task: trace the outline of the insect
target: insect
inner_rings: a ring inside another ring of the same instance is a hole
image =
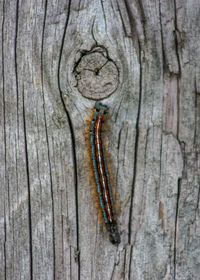
[[[104,150],[102,133],[102,129],[104,118],[104,116],[108,110],[107,106],[100,103],[101,102],[96,102],[94,111],[93,116],[90,127],[90,135],[91,149],[93,169],[95,179],[96,183],[99,200],[105,224],[109,237],[110,241],[114,244],[120,244],[120,236],[118,231],[117,222],[115,216],[113,203],[112,192],[109,178],[109,174],[107,169],[105,156],[104,154]]]

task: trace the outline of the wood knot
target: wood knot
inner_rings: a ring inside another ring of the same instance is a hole
[[[75,65],[73,73],[77,82],[77,87],[79,91],[84,97],[95,100],[100,100],[106,98],[114,92],[118,86],[119,82],[119,72],[117,67],[113,60],[108,56],[107,50],[103,47],[98,47],[96,46],[89,51],[82,52],[81,56]]]

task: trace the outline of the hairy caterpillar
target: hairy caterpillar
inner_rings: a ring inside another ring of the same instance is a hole
[[[120,236],[118,231],[117,224],[114,211],[112,193],[109,177],[109,174],[107,169],[106,162],[104,154],[103,140],[102,133],[102,129],[104,117],[108,108],[107,106],[100,103],[101,102],[96,102],[92,120],[90,126],[90,138],[92,159],[93,169],[95,179],[97,187],[98,195],[101,208],[105,224],[109,237],[110,241],[114,244],[120,244]]]

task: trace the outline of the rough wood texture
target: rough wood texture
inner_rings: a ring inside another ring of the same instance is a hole
[[[31,279],[59,279],[106,280],[110,279],[157,280],[198,280],[200,273],[200,219],[199,215],[200,181],[200,19],[200,0],[149,1],[141,0],[77,0],[43,1],[1,0],[0,5],[0,77],[0,184],[0,279],[12,280]],[[86,162],[84,133],[89,110],[94,106],[95,101],[85,97],[77,83],[77,76],[74,70],[83,55],[93,48],[106,49],[112,67],[99,64],[100,51],[92,60],[92,66],[86,70],[86,84],[92,85],[89,95],[93,96],[96,91],[110,109],[109,128],[107,135],[107,145],[110,156],[118,210],[118,219],[122,243],[117,247],[110,243],[97,216],[92,198]],[[116,80],[112,75],[112,71],[118,75]],[[112,76],[110,82],[107,78],[107,73]]]

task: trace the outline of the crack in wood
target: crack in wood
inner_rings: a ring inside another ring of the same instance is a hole
[[[97,16],[95,16],[92,23],[91,34],[93,39],[95,43],[96,48],[98,45],[97,41],[94,34],[94,25],[96,17]]]
[[[177,195],[176,212],[175,217],[174,234],[174,280],[176,280],[176,266],[177,250],[177,237],[178,225],[178,221],[179,205],[181,189],[181,186],[182,178],[179,178],[178,181],[177,191]]]
[[[72,0],[69,0],[68,6],[68,10],[62,39],[61,44],[59,57],[58,64],[57,77],[58,83],[58,87],[60,94],[60,96],[64,111],[66,115],[69,127],[71,133],[72,149],[73,164],[74,170],[74,175],[75,201],[76,221],[76,241],[77,249],[79,252],[79,216],[78,195],[78,175],[77,166],[76,151],[76,147],[74,130],[72,121],[69,113],[65,105],[63,94],[61,89],[60,76],[60,72],[61,62],[66,34],[67,27],[69,22],[70,13]],[[79,253],[77,257],[78,273],[78,280],[80,279],[80,255]]]
[[[178,179],[177,188],[177,192],[176,209],[175,216],[174,233],[174,280],[176,280],[176,267],[177,251],[178,227],[178,219],[179,209],[181,190],[182,180],[187,178],[187,162],[185,150],[185,144],[183,141],[181,142],[177,139],[179,142],[182,154],[183,161],[183,165],[182,174],[181,178]]]
[[[179,50],[178,39],[177,34],[178,30],[177,25],[177,20],[176,9],[177,11],[176,6],[176,0],[174,0],[174,17],[175,33],[175,41],[176,53],[178,64],[178,75],[180,78],[181,72],[181,67],[179,54]]]
[[[42,35],[41,52],[40,60],[41,66],[41,74],[42,94],[43,102],[44,120],[45,130],[47,146],[47,154],[49,167],[50,183],[51,196],[52,210],[52,233],[53,237],[52,239],[53,245],[52,243],[53,249],[53,279],[56,279],[56,275],[55,258],[56,254],[55,241],[55,211],[54,202],[53,187],[52,170],[50,156],[50,150],[48,133],[47,128],[46,108],[45,106],[44,87],[44,79],[43,70],[44,72],[43,65],[43,59],[44,43],[45,35],[44,37],[45,31],[46,22],[47,12],[47,8],[48,0],[45,0],[44,15],[42,31]]]
[[[144,42],[142,42],[146,40],[145,32],[146,34],[145,27],[145,16],[144,9],[143,9],[141,1],[136,0],[134,4],[136,10],[133,11],[133,9],[131,5],[132,4],[130,0],[125,0],[124,2],[125,4],[131,28],[131,31],[133,42],[134,45],[138,56],[139,58],[140,54],[139,53],[142,48]],[[135,14],[137,10],[137,17],[138,15],[140,20],[137,20],[137,18]]]
[[[164,46],[163,31],[162,24],[161,7],[161,1],[159,0],[159,15],[160,29],[161,41],[162,49],[163,65],[163,73],[166,71],[167,67],[166,59],[165,55]]]
[[[103,0],[100,0],[101,5],[103,14],[103,16],[105,24],[105,29],[107,35],[107,25],[106,16],[104,8]]]
[[[18,31],[18,27],[19,11],[19,0],[17,0],[16,3],[16,20],[15,29],[16,27],[15,32],[15,42],[14,53],[15,69],[16,83],[16,87],[17,103],[17,123],[19,119],[19,98],[18,81],[18,74],[17,57],[17,47]]]
[[[116,1],[118,10],[119,11],[119,15],[121,19],[122,25],[124,31],[125,37],[129,37],[130,39],[131,35],[132,34],[128,34],[128,33],[125,23],[123,16],[123,13],[122,12],[118,1]],[[126,21],[126,18],[125,19]]]
[[[30,179],[29,168],[28,149],[27,137],[26,132],[26,118],[25,109],[24,92],[24,88],[22,94],[23,113],[23,117],[24,135],[25,155],[26,174],[27,178],[28,196],[28,214],[29,232],[29,241],[30,259],[30,280],[34,279],[33,278],[33,258],[32,239],[32,213],[31,194]]]
[[[7,279],[7,252],[6,247],[7,235],[6,224],[6,220],[5,205],[5,201],[4,204],[4,225],[3,223],[4,231],[4,242],[3,246],[4,254],[4,274],[5,280]]]
[[[129,280],[133,279],[131,277],[131,266],[133,254],[133,245],[131,245],[130,252],[129,265],[128,276],[128,280]]]
[[[138,149],[139,131],[139,124],[141,107],[142,95],[142,82],[143,76],[142,61],[142,57],[140,44],[138,41],[139,45],[139,58],[140,70],[139,89],[139,94],[138,109],[136,123],[136,128],[135,126],[136,134],[135,138],[134,155],[134,161],[133,176],[131,194],[131,198],[129,215],[128,232],[128,243],[131,244],[132,223],[133,201],[134,194],[135,188],[136,179],[137,167],[137,161]]]

